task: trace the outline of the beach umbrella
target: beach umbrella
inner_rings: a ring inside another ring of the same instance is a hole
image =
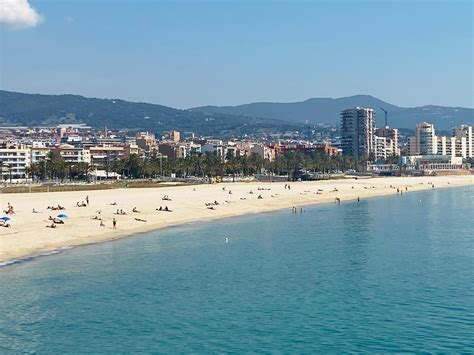
[[[5,217],[7,216],[0,218],[0,219],[4,221],[8,221],[12,219],[9,217]]]
[[[67,218],[69,217],[65,214],[60,214],[56,217],[61,218]]]

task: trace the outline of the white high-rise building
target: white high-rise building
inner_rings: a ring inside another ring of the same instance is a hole
[[[433,155],[437,154],[438,147],[437,142],[437,138],[435,134],[435,130],[434,125],[426,122],[422,122],[416,126],[415,137],[410,137],[409,142],[409,155]]]
[[[416,140],[417,148],[420,152],[417,154],[426,155],[432,155],[437,154],[437,142],[435,133],[435,129],[434,125],[426,122],[417,125],[416,130]]]
[[[456,141],[456,146],[457,156],[461,156],[464,158],[474,158],[474,150],[473,127],[468,125],[461,125],[453,128],[453,136]]]
[[[341,112],[341,142],[343,153],[343,155],[357,157],[355,158],[367,159],[371,153],[376,153],[375,130],[375,112],[373,109],[356,107],[357,108],[347,109]]]

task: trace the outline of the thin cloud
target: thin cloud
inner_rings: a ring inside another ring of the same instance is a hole
[[[37,26],[42,22],[43,18],[28,2],[27,0],[1,0],[0,13],[0,23],[4,24],[13,29],[23,29]]]

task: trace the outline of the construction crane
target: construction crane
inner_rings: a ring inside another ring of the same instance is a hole
[[[383,108],[379,108],[384,112],[385,118],[385,127],[388,127],[388,122],[387,118],[388,114],[388,111]]]

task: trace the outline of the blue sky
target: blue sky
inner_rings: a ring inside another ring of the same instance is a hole
[[[20,29],[2,24],[0,43],[1,55],[1,89],[37,93],[71,93],[89,96],[144,101],[182,108],[204,105],[231,105],[259,101],[290,102],[315,97],[339,97],[360,94],[369,94],[401,106],[419,106],[429,104],[474,107],[474,78],[473,1],[267,1],[223,1],[71,0],[41,1],[28,1],[42,17],[41,23]]]

